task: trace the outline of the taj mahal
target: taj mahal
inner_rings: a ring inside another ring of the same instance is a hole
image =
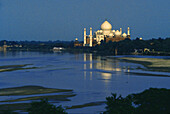
[[[90,35],[87,35],[86,32],[86,28],[84,28],[84,43],[81,45],[79,43],[77,38],[74,44],[75,46],[85,46],[92,47],[96,45],[100,45],[102,41],[103,42],[107,42],[111,41],[114,42],[118,42],[122,40],[129,39],[130,39],[130,30],[129,26],[127,29],[127,33],[123,33],[122,30],[122,28],[119,29],[121,30],[116,30],[112,29],[112,25],[106,20],[106,21],[102,23],[101,28],[102,29],[98,30],[92,34],[92,29],[90,26]]]

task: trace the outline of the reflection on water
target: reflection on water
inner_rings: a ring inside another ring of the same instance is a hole
[[[90,52],[90,69],[93,69],[92,58],[92,54]],[[92,71],[90,71],[90,80],[92,80]]]
[[[86,72],[87,74],[86,68],[87,70],[86,61],[86,53],[84,53],[84,78],[86,81]]]
[[[6,51],[0,51],[0,55],[1,57],[5,57],[7,53]]]
[[[99,56],[93,56],[93,54],[92,53],[88,54],[84,53],[83,55],[84,61],[84,78],[86,81],[88,67],[90,71],[89,74],[90,72],[90,80],[94,79],[93,78],[93,72],[96,72],[97,71],[101,73],[102,79],[104,79],[106,83],[110,82],[107,80],[109,80],[113,77],[112,76],[113,73],[117,75],[121,75],[123,71],[124,72],[130,72],[130,70],[129,66],[122,68],[122,67],[119,63],[120,61],[116,59],[116,60],[106,58]],[[76,59],[78,58],[77,56]]]
[[[111,79],[112,74],[110,73],[101,73],[101,74],[103,78],[103,79],[107,80]]]
[[[92,56],[93,58],[92,54],[86,55],[88,54],[84,53],[84,79],[86,80],[87,67],[88,63],[87,65],[87,60],[91,61],[90,62],[90,65],[89,66],[91,70],[90,71],[90,80],[92,80],[93,71],[92,73],[93,65],[93,60]]]

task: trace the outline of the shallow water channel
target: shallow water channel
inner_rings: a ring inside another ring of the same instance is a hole
[[[0,66],[9,65],[17,65],[30,64],[24,67],[31,67],[34,69],[26,69],[0,72],[0,88],[16,87],[28,85],[43,86],[43,87],[63,89],[73,89],[73,91],[76,96],[70,97],[70,101],[63,101],[59,103],[53,103],[56,105],[68,106],[77,105],[81,105],[87,103],[101,101],[105,101],[105,98],[113,93],[121,94],[123,96],[133,93],[138,93],[142,91],[151,87],[162,88],[166,88],[170,89],[170,73],[160,72],[144,71],[138,68],[140,67],[145,69],[142,65],[138,64],[125,62],[120,60],[103,56],[96,56],[92,54],[80,54],[58,53],[31,52],[9,52],[5,53],[0,53]],[[65,110],[68,112],[71,113],[98,113],[105,110],[105,105],[103,105],[72,109]],[[21,98],[25,96],[0,96],[0,101],[5,100]],[[154,76],[154,74],[167,75],[167,77],[161,76]],[[137,72],[143,74],[141,75],[134,74]],[[148,57],[146,56],[136,56],[139,57]],[[27,101],[19,101],[22,103]],[[166,58],[164,57],[158,57],[161,58]],[[36,69],[33,68],[36,67]]]

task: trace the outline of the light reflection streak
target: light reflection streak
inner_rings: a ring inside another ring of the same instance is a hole
[[[92,54],[90,52],[90,69],[92,70],[93,69],[92,60]],[[92,80],[92,75],[93,75],[91,70],[90,73],[90,80]]]
[[[84,55],[84,80],[86,80],[86,74],[87,70],[86,72],[87,67],[86,64],[86,59],[87,61],[86,56],[87,56],[85,52]]]
[[[108,80],[110,80],[112,78],[112,74],[110,73],[101,73],[103,79]]]

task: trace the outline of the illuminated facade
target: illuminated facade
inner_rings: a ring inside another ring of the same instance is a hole
[[[101,25],[101,29],[96,31],[96,33],[95,31],[93,35],[92,33],[92,29],[90,26],[90,35],[87,35],[86,32],[86,28],[84,28],[84,41],[83,46],[87,46],[91,47],[97,45],[97,44],[100,45],[102,41],[105,42],[110,42],[108,41],[117,42],[123,40],[127,39],[126,38],[130,39],[130,29],[128,26],[127,33],[122,33],[122,28],[119,29],[121,30],[114,30],[112,29],[112,25],[107,21],[106,21]]]

